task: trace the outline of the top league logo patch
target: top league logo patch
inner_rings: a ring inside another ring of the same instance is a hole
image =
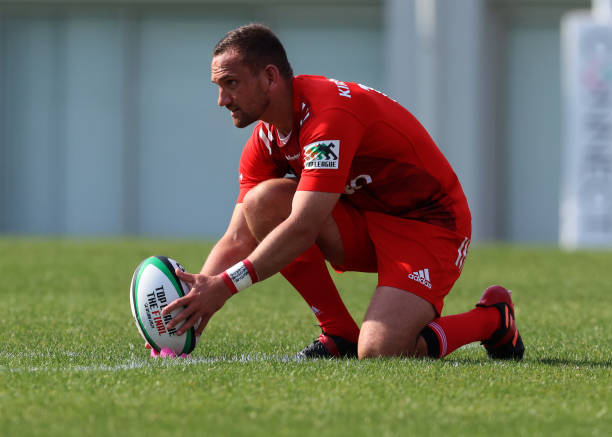
[[[308,145],[304,147],[304,169],[337,169],[338,167],[339,158],[340,140],[322,140]]]

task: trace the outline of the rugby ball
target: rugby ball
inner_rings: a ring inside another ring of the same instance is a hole
[[[141,262],[136,269],[132,278],[130,290],[130,297],[132,314],[137,327],[141,335],[155,350],[160,351],[164,348],[169,348],[179,355],[183,353],[188,354],[195,348],[197,341],[193,327],[180,336],[175,333],[180,325],[171,329],[167,329],[167,324],[180,312],[182,308],[177,309],[169,314],[162,316],[162,310],[173,301],[187,294],[190,290],[190,286],[178,278],[175,272],[176,268],[186,271],[179,263],[172,259],[164,256],[152,256]]]

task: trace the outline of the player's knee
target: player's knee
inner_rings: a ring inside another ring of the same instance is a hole
[[[271,179],[260,183],[249,191],[245,196],[243,200],[243,207],[248,214],[257,215],[265,215],[267,212],[274,211],[290,212],[291,203],[297,184],[293,181],[289,179]]]
[[[361,341],[358,345],[358,357],[360,360],[367,359],[378,358],[387,356],[379,345],[369,344],[362,344]]]
[[[396,357],[404,355],[401,350],[396,350],[379,345],[367,344],[369,345],[358,345],[358,357],[360,360],[367,359],[379,358],[392,357]]]
[[[295,190],[297,185],[295,181],[288,179],[271,179],[261,183],[249,191],[245,196],[243,200],[243,211],[248,224],[254,236],[259,240],[263,239],[270,231],[286,218],[288,217],[291,211],[291,204]]]
[[[375,341],[368,339],[361,340],[361,336],[358,345],[358,359],[364,359],[405,356],[414,356],[415,352],[414,347],[407,347],[398,343],[397,341],[386,341],[382,339]]]
[[[411,357],[416,356],[417,342],[417,334],[414,334],[412,327],[408,326],[392,328],[390,324],[381,322],[379,320],[366,318],[363,323],[360,332],[358,343],[358,357],[361,359],[387,357],[393,357],[406,356]]]

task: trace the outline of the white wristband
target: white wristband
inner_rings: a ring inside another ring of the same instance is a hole
[[[230,291],[234,294],[247,288],[257,281],[259,281],[252,265],[248,259],[240,262],[229,268],[222,274],[224,280]]]

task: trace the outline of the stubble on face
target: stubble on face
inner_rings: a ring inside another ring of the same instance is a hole
[[[235,51],[228,51],[214,57],[211,66],[211,80],[219,86],[220,95],[218,104],[226,107],[231,113],[233,124],[239,128],[243,128],[260,119],[270,103],[270,99],[262,87],[259,75],[253,71],[244,61],[242,56]]]

